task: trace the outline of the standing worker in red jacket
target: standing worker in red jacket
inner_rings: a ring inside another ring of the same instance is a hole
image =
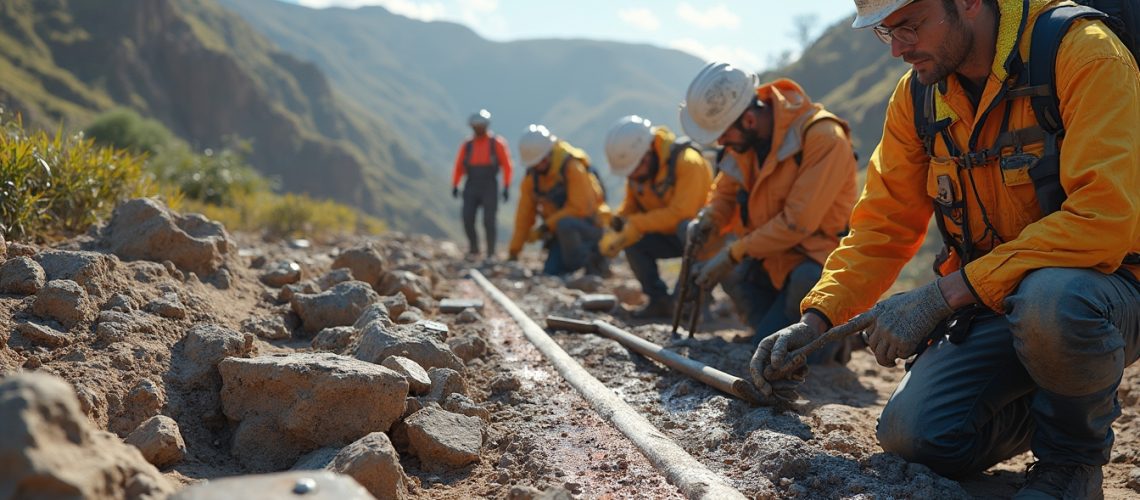
[[[452,183],[453,187],[452,194],[455,199],[460,196],[459,185],[465,174],[467,178],[463,191],[462,219],[469,244],[468,255],[473,257],[478,255],[478,237],[475,227],[476,212],[481,205],[483,209],[483,220],[487,247],[486,258],[493,258],[496,244],[496,220],[498,197],[496,178],[501,169],[503,176],[502,198],[504,202],[508,201],[512,170],[511,163],[505,139],[487,132],[491,115],[487,110],[482,109],[470,116],[469,123],[475,135],[460,146],[455,163]]]

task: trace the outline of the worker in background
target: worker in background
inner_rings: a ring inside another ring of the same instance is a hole
[[[811,101],[799,85],[785,78],[759,86],[756,76],[725,63],[710,63],[693,79],[681,108],[681,121],[686,134],[699,143],[717,143],[725,148],[726,158],[722,162],[705,216],[694,226],[697,231],[715,234],[730,225],[738,238],[701,265],[696,281],[705,290],[721,283],[750,329],[755,343],[799,319],[799,302],[820,278],[823,262],[844,235],[856,196],[856,163],[846,122]],[[817,352],[812,362],[847,361],[849,352],[844,341]]]
[[[452,195],[456,198],[460,197],[459,185],[464,176],[468,177],[462,192],[462,218],[468,242],[468,256],[475,257],[479,254],[478,237],[475,225],[476,213],[481,206],[483,212],[484,235],[486,239],[486,258],[493,259],[497,240],[496,221],[498,202],[498,186],[496,177],[502,172],[502,200],[507,203],[512,175],[512,169],[508,145],[504,139],[489,132],[490,114],[486,109],[482,109],[470,116],[469,123],[474,135],[460,146],[454,165]]]
[[[624,250],[631,269],[649,300],[645,306],[633,312],[631,316],[641,319],[672,316],[674,304],[668,289],[659,274],[657,260],[680,257],[684,251],[686,228],[706,201],[712,181],[711,168],[699,150],[686,140],[678,141],[674,133],[664,126],[652,126],[651,121],[632,114],[622,118],[609,129],[604,148],[613,175],[626,178],[625,197],[598,245],[602,255],[611,258]]]
[[[602,235],[602,225],[608,223],[611,211],[605,202],[605,194],[600,181],[592,170],[585,152],[554,136],[545,126],[532,124],[520,139],[518,146],[520,159],[527,169],[521,184],[514,233],[510,242],[509,255],[511,260],[516,260],[525,243],[542,241],[548,252],[543,274],[563,276],[585,267],[587,273],[601,275],[608,271],[607,260],[597,251],[597,244]],[[541,216],[542,222],[535,226],[536,216]]]

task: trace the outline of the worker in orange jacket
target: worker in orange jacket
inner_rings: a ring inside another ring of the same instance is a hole
[[[486,239],[486,258],[493,258],[497,241],[496,220],[499,194],[496,178],[502,172],[502,200],[507,203],[512,175],[512,165],[506,140],[488,131],[491,115],[487,110],[481,109],[468,119],[474,135],[460,146],[454,165],[452,184],[452,195],[456,198],[460,197],[459,184],[466,175],[467,179],[463,189],[462,218],[469,245],[468,254],[472,256],[478,255],[478,237],[475,225],[476,212],[482,207],[483,215],[484,235]]]
[[[688,140],[679,141],[672,131],[663,126],[652,126],[650,121],[636,115],[621,118],[607,133],[605,150],[612,174],[627,178],[624,200],[617,210],[613,221],[599,243],[599,249],[604,256],[612,258],[624,250],[631,269],[649,299],[646,305],[631,314],[636,318],[671,317],[673,310],[673,301],[658,271],[657,260],[683,256],[686,227],[694,219],[706,200],[712,181],[711,167],[699,151]]]
[[[583,268],[590,274],[604,274],[608,269],[607,261],[597,252],[597,243],[602,235],[602,225],[608,222],[611,215],[599,179],[591,172],[588,155],[583,151],[556,137],[545,126],[532,124],[518,142],[520,160],[528,168],[521,184],[514,231],[510,244],[509,258],[515,261],[526,243],[542,241],[549,252],[542,272],[548,275],[564,276]],[[542,217],[541,225],[535,225],[537,215]]]
[[[699,234],[718,233],[731,226],[737,238],[701,265],[695,282],[706,290],[721,283],[758,341],[796,321],[800,301],[820,277],[823,262],[846,230],[849,215],[856,198],[856,163],[846,123],[811,100],[797,83],[783,78],[760,86],[755,75],[724,63],[709,63],[691,83],[681,110],[681,121],[687,135],[701,143],[717,142],[727,150],[704,216],[694,227]],[[839,342],[813,357],[813,362],[846,361],[848,352]]]
[[[803,300],[801,320],[760,345],[751,366],[754,382],[766,395],[794,389],[795,380],[766,380],[765,368],[785,366],[788,352],[806,344],[830,326],[853,321],[863,332],[879,363],[887,367],[918,354],[879,418],[878,437],[883,448],[953,478],[973,474],[1030,448],[1038,460],[1016,498],[1103,498],[1101,467],[1111,458],[1113,421],[1121,414],[1116,392],[1125,367],[1140,357],[1140,116],[1140,72],[1130,51],[1101,19],[1079,18],[1052,40],[1037,30],[1073,10],[1055,1],[987,0],[857,0],[856,28],[869,27],[913,68],[900,79],[888,104],[882,140],[869,161],[866,187],[852,215],[850,234],[828,259],[821,281]],[[933,214],[948,249],[936,263],[939,279],[875,303],[921,246]],[[1060,123],[1036,118],[1052,102],[1060,112]],[[1035,67],[1053,74],[1054,84],[1027,76]],[[1031,50],[1041,42],[1053,55]],[[1045,130],[1063,124],[1064,134]]]

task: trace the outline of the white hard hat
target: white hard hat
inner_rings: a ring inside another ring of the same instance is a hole
[[[701,144],[712,144],[738,119],[754,100],[758,79],[754,74],[744,71],[726,63],[713,62],[704,67],[692,82],[687,90],[686,99],[680,106],[680,118],[683,130],[694,141]]]
[[[852,25],[853,28],[864,28],[878,25],[887,17],[899,9],[913,2],[915,0],[855,0],[857,15]]]
[[[557,138],[543,125],[531,124],[520,139],[518,144],[520,160],[527,167],[531,167],[537,164],[550,153]]]
[[[654,135],[650,121],[636,115],[629,115],[618,120],[608,131],[605,143],[605,151],[611,171],[615,176],[627,177],[633,172],[652,145]]]
[[[480,109],[480,110],[472,114],[469,119],[469,126],[475,127],[476,126],[481,126],[485,127],[489,125],[490,120],[491,116],[490,112],[485,109]]]

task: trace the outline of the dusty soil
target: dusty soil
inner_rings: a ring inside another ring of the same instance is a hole
[[[753,407],[672,372],[608,340],[590,335],[557,333],[552,336],[588,370],[692,454],[748,496],[761,497],[854,498],[944,498],[1007,496],[1016,490],[1031,456],[1017,457],[980,476],[958,484],[881,451],[874,438],[875,419],[903,371],[879,367],[867,352],[856,352],[849,366],[814,370],[802,391],[806,402],[788,412]],[[55,348],[36,346],[12,332],[12,325],[28,317],[31,299],[15,295],[0,295],[0,373],[37,369],[58,375],[75,385],[86,413],[99,426],[123,437],[155,412],[177,420],[189,450],[188,458],[162,472],[185,486],[205,479],[249,473],[228,452],[234,425],[212,410],[217,404],[170,381],[185,332],[197,322],[212,322],[239,331],[248,318],[287,314],[276,297],[278,290],[262,284],[253,263],[289,259],[301,264],[304,279],[316,279],[329,271],[335,251],[360,244],[364,239],[352,238],[308,246],[263,241],[252,235],[235,235],[240,251],[228,290],[149,262],[120,262],[103,280],[99,304],[120,293],[139,307],[172,291],[187,309],[184,319],[146,313],[124,341],[108,342],[97,334],[93,320],[70,329],[71,343]],[[455,244],[392,234],[376,241],[391,262],[421,262],[437,274],[434,297],[482,297],[487,304],[479,321],[465,324],[432,308],[423,315],[449,325],[451,336],[476,335],[488,343],[487,353],[467,362],[467,381],[472,399],[491,411],[491,423],[480,463],[445,474],[425,471],[414,456],[400,455],[414,496],[430,498],[508,497],[513,487],[560,488],[580,498],[667,498],[680,496],[633,446],[594,413],[525,340],[517,326],[462,274],[469,266]],[[611,314],[581,313],[574,301],[585,292],[566,288],[562,279],[526,276],[516,265],[483,266],[484,272],[536,320],[554,314],[600,318],[728,372],[744,376],[752,347],[729,340],[743,333],[721,296],[716,315],[694,339],[670,339],[668,325],[633,323],[623,310]],[[1124,414],[1116,423],[1116,443],[1111,464],[1105,469],[1107,498],[1134,498],[1138,492],[1128,486],[1140,462],[1136,382],[1138,367],[1128,369],[1120,393]],[[258,354],[311,350],[311,338],[294,325],[291,339],[253,341]],[[164,401],[152,410],[133,403],[131,392],[147,380],[163,388]],[[630,285],[629,270],[621,263],[599,292]],[[79,239],[55,247],[77,250],[90,243]],[[541,268],[533,256],[523,264],[530,269]]]

